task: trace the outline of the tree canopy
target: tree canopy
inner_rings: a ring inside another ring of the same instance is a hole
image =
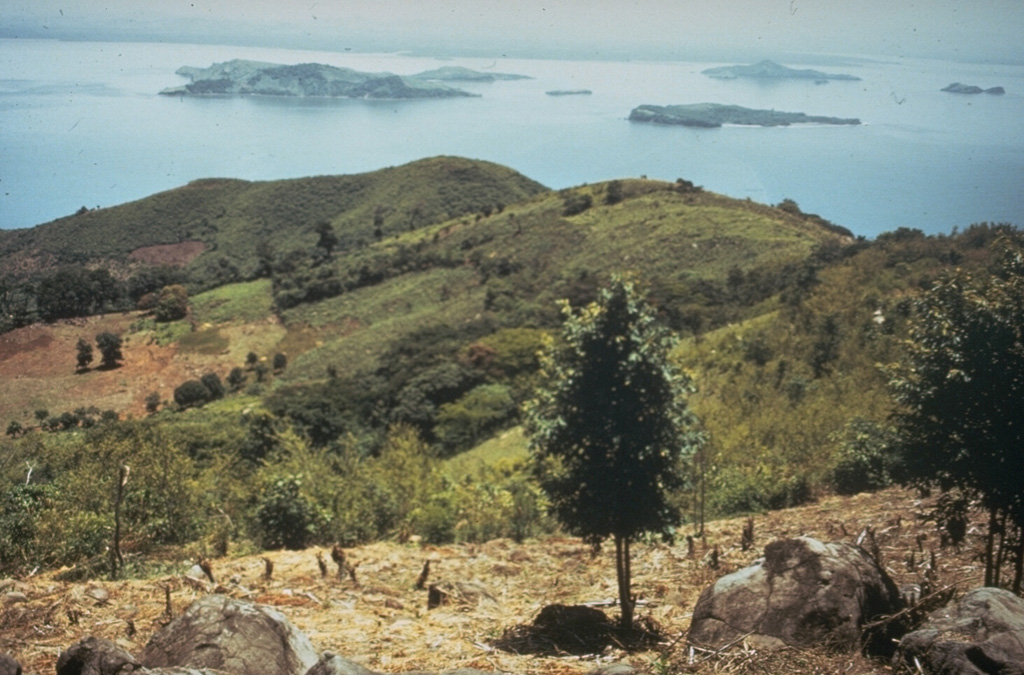
[[[916,301],[911,333],[902,363],[890,368],[890,382],[898,408],[895,418],[901,437],[900,463],[904,482],[925,487],[936,486],[945,492],[956,490],[980,503],[989,513],[989,528],[986,549],[986,585],[1000,585],[1000,568],[1013,557],[1015,571],[1013,589],[1020,592],[1024,559],[1024,493],[1021,489],[1020,468],[1024,462],[1024,429],[1021,425],[1024,396],[1024,250],[1019,236],[1005,236],[996,243],[1002,259],[994,274],[981,277],[959,270],[942,279]],[[965,506],[969,500],[956,501]]]
[[[551,343],[542,359],[543,383],[526,409],[526,426],[542,483],[558,519],[573,533],[596,545],[609,536],[615,539],[622,626],[631,627],[633,602],[630,592],[629,542],[645,532],[668,534],[681,522],[681,515],[669,497],[684,486],[683,461],[703,442],[693,414],[686,406],[689,379],[672,367],[668,357],[675,338],[657,322],[653,308],[644,301],[631,279],[617,277],[600,294],[598,300],[576,312],[563,302],[564,322],[560,341]]]

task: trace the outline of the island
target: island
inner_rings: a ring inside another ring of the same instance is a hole
[[[744,108],[740,106],[710,103],[662,106],[650,105],[642,105],[634,109],[629,116],[628,121],[707,128],[715,128],[727,124],[770,127],[797,124],[849,125],[859,125],[861,120],[854,118],[842,118],[819,116],[812,116],[799,112],[787,112]]]
[[[832,74],[810,69],[795,69],[784,66],[770,60],[762,60],[761,62],[749,65],[739,65],[715,67],[700,71],[706,76],[717,79],[753,78],[758,79],[803,79],[812,80],[819,84],[832,80],[859,81],[858,77],[846,74]]]
[[[575,90],[554,90],[546,91],[545,93],[550,96],[561,96],[584,95],[591,95],[592,91],[588,89],[579,89]]]
[[[1002,86],[998,86],[985,89],[975,85],[968,85],[957,82],[954,82],[940,90],[940,91],[961,94],[978,94],[982,93],[995,94],[1005,94],[1005,90]]]
[[[534,79],[529,76],[517,74],[501,73],[486,73],[459,66],[444,66],[436,69],[422,72],[412,76],[417,79],[429,81],[489,82]]]
[[[443,98],[473,96],[477,95],[434,82],[387,73],[368,73],[322,64],[309,63],[294,65],[285,65],[246,60],[234,60],[215,64],[207,68],[182,67],[175,72],[190,79],[190,83],[162,90],[159,94],[171,96],[254,95],[290,97],[311,97],[389,99]]]

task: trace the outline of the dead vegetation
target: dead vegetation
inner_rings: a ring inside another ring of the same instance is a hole
[[[703,538],[671,545],[637,543],[634,553],[634,590],[638,594],[637,619],[642,630],[628,637],[615,630],[617,585],[611,551],[597,552],[576,539],[553,537],[518,544],[506,539],[481,544],[432,547],[384,542],[343,550],[273,551],[260,555],[212,560],[214,583],[183,552],[177,573],[149,579],[69,583],[57,581],[57,570],[3,583],[0,613],[0,650],[18,658],[29,672],[51,672],[60,651],[88,634],[112,639],[132,653],[140,652],[152,634],[202,594],[217,592],[280,608],[321,650],[332,650],[375,670],[393,672],[465,668],[544,675],[587,672],[602,663],[627,662],[645,672],[714,673],[820,672],[889,673],[888,666],[853,655],[831,654],[824,650],[785,650],[769,654],[741,640],[728,651],[718,652],[688,646],[684,636],[699,593],[717,577],[748,565],[775,538],[808,535],[824,540],[858,541],[876,554],[898,585],[929,583],[945,598],[981,584],[984,567],[974,558],[984,529],[973,523],[965,547],[940,549],[934,525],[922,517],[930,506],[912,493],[896,489],[844,498],[830,497],[810,506],[753,516],[753,522],[739,518],[708,523]],[[325,556],[343,556],[342,574],[323,574]],[[428,610],[430,588],[447,589],[448,601]],[[718,570],[709,566],[716,549]]]

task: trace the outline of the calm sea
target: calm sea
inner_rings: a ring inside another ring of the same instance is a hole
[[[502,163],[554,189],[623,177],[684,178],[719,193],[774,204],[785,198],[869,238],[904,225],[935,234],[982,221],[1024,223],[1024,67],[907,59],[879,60],[850,57],[842,65],[786,62],[790,65],[857,75],[861,82],[785,82],[715,81],[699,73],[713,63],[568,61],[487,59],[440,60],[406,55],[313,52],[202,45],[0,40],[0,228],[29,227],[73,212],[80,207],[111,206],[212,176],[257,180],[364,172],[445,153]],[[457,85],[481,97],[423,101],[311,100],[260,98],[176,98],[156,95],[162,89],[185,81],[173,72],[181,65],[205,66],[236,57],[284,63],[320,62],[367,71],[412,74],[446,64],[530,76],[530,80]],[[862,119],[858,127],[725,128],[708,130],[640,125],[625,120],[637,104],[680,104],[706,101]],[[1006,87],[1006,95],[952,95],[938,90],[952,82]],[[552,97],[545,90],[586,88],[593,95]]]

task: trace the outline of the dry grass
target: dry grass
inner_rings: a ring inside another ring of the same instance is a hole
[[[151,635],[168,621],[167,598],[175,615],[203,593],[219,592],[280,608],[322,650],[330,649],[371,668],[389,672],[467,668],[544,675],[587,672],[600,663],[625,661],[649,673],[883,673],[888,667],[856,655],[835,655],[824,651],[788,649],[769,654],[742,642],[722,654],[690,648],[683,638],[699,593],[717,577],[751,563],[767,543],[779,537],[810,535],[826,541],[854,541],[867,526],[875,529],[879,555],[898,585],[918,581],[938,538],[931,524],[918,517],[928,508],[907,491],[889,490],[877,494],[826,498],[813,505],[755,516],[755,546],[744,552],[740,545],[744,518],[712,522],[691,553],[685,541],[676,545],[638,544],[634,550],[634,587],[640,598],[637,616],[661,631],[662,642],[631,652],[612,646],[575,656],[556,649],[508,651],[495,646],[533,622],[545,605],[590,603],[616,618],[613,555],[607,549],[597,554],[575,539],[552,537],[518,544],[504,539],[481,544],[432,547],[382,542],[347,550],[347,558],[354,566],[354,578],[336,576],[333,564],[323,578],[316,557],[319,550],[268,552],[274,575],[267,581],[261,555],[213,560],[216,585],[186,577],[187,562],[180,562],[181,574],[143,580],[62,583],[54,573],[41,573],[12,585],[29,598],[0,608],[0,652],[12,653],[33,673],[51,672],[60,650],[89,635],[112,639],[131,652],[139,653]],[[427,591],[415,588],[425,560],[432,560],[427,584],[443,581],[478,583],[492,596],[427,610]],[[982,569],[967,546],[961,551],[937,550],[939,582],[959,584],[961,591],[980,584]],[[708,567],[713,548],[718,547],[719,569]],[[980,527],[974,526],[971,544],[980,543]]]

